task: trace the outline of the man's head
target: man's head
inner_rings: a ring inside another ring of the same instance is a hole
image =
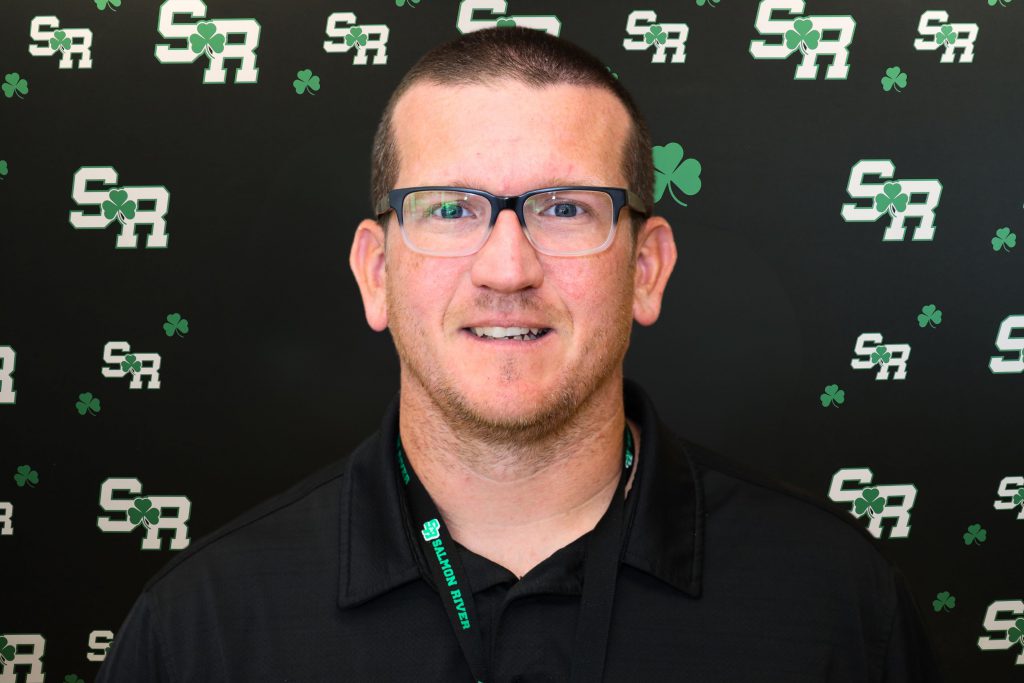
[[[540,439],[574,416],[602,388],[619,385],[633,318],[646,326],[654,323],[676,255],[670,227],[661,217],[637,215],[627,207],[620,210],[612,243],[603,251],[582,256],[551,256],[534,250],[513,211],[501,211],[486,242],[474,255],[453,257],[428,256],[412,250],[403,241],[394,212],[359,224],[349,260],[362,292],[368,322],[375,331],[390,328],[401,363],[403,399],[431,402],[452,426],[496,442]],[[638,193],[651,213],[653,167],[647,128],[628,95],[599,61],[566,41],[529,29],[502,28],[467,34],[428,53],[404,78],[389,101],[374,143],[373,203],[393,188],[438,185],[462,186],[506,196],[561,184],[629,188]],[[480,339],[470,328],[495,326],[549,329],[534,341],[500,341]]]

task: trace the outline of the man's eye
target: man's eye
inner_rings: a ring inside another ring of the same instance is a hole
[[[445,202],[434,206],[429,215],[435,218],[450,219],[454,219],[467,217],[468,212],[466,207],[456,202]],[[465,210],[467,214],[462,214]]]
[[[557,218],[574,218],[585,214],[586,210],[578,204],[561,202],[551,205],[545,209],[549,216]]]

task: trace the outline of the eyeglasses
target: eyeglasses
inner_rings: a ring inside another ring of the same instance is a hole
[[[497,196],[482,190],[444,186],[428,186],[393,189],[379,199],[375,208],[378,218],[392,210],[396,212],[404,242],[412,251],[435,256],[464,256],[479,252],[489,236],[501,210],[510,209],[516,213],[530,243],[541,253],[559,256],[578,256],[596,253],[608,248],[614,238],[619,211],[625,206],[642,215],[647,215],[644,202],[636,192],[622,188],[583,186],[569,186],[535,189],[516,196]]]

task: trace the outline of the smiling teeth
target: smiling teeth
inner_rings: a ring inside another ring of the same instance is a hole
[[[516,338],[521,339],[538,337],[544,328],[499,327],[474,327],[469,329],[479,337],[500,338]]]

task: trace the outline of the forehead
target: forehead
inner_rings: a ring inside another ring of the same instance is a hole
[[[445,85],[431,82],[417,82],[397,101],[392,121],[400,164],[397,187],[438,184],[465,184],[500,194],[512,194],[551,184],[625,185],[621,167],[623,147],[630,128],[630,118],[624,105],[608,90],[592,86],[559,84],[537,87],[506,79],[486,84]]]

